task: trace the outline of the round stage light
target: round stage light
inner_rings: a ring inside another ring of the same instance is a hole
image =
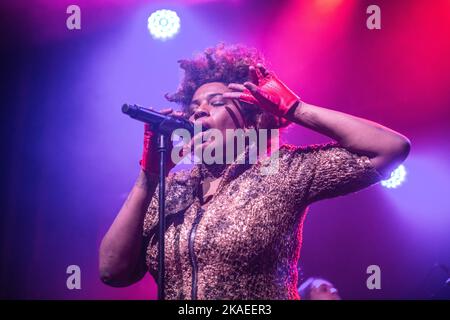
[[[149,16],[148,21],[148,27],[149,31],[153,38],[161,40],[166,40],[173,37],[179,32],[180,26],[180,19],[175,11],[163,9],[154,12]]]
[[[400,186],[405,180],[406,174],[406,170],[404,166],[405,165],[401,165],[395,169],[391,174],[390,178],[386,180],[381,181],[381,185],[387,188],[396,188]]]

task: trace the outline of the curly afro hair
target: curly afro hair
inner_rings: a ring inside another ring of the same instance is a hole
[[[265,60],[261,53],[254,48],[250,48],[240,44],[234,45],[226,45],[220,42],[217,46],[208,48],[190,60],[185,59],[177,61],[184,72],[184,76],[178,90],[173,94],[165,94],[167,100],[180,104],[184,113],[189,117],[190,115],[189,105],[196,90],[203,84],[213,82],[221,82],[227,85],[230,83],[238,83],[242,84],[247,81],[250,81],[249,66],[259,63],[265,64]],[[256,129],[272,129],[284,127],[290,124],[286,120],[262,110],[257,106],[243,102],[240,102],[243,106],[242,110],[247,124]]]

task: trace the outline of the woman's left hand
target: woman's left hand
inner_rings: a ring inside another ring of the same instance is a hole
[[[255,67],[250,65],[249,70],[252,81],[241,84],[232,83],[228,85],[229,88],[236,91],[224,93],[222,97],[226,98],[237,99],[244,102],[257,105],[264,110],[281,117],[285,117],[288,112],[292,107],[300,102],[300,98],[292,91],[272,73],[268,72],[264,66],[258,63]]]

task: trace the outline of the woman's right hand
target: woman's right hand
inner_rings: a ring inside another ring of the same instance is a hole
[[[144,138],[142,158],[139,162],[142,169],[146,174],[155,175],[159,175],[159,166],[158,143],[158,135],[151,130],[151,126],[145,122],[144,127]],[[168,155],[166,165],[166,175],[175,165],[171,158],[171,154],[173,146],[171,140],[168,144]],[[171,108],[167,108],[158,112],[167,115],[182,117],[183,113],[180,111],[175,111]]]

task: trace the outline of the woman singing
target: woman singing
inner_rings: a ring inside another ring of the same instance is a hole
[[[192,169],[170,173],[167,178],[165,250],[166,254],[165,293],[167,299],[299,299],[297,291],[297,266],[301,245],[302,226],[308,206],[315,201],[347,194],[368,187],[385,177],[408,156],[410,145],[408,139],[396,132],[373,122],[333,110],[316,106],[303,101],[269,70],[258,51],[241,46],[225,46],[221,44],[208,50],[191,60],[180,60],[180,66],[185,72],[183,81],[175,94],[167,96],[168,100],[181,104],[182,111],[164,110],[166,114],[183,117],[208,129],[216,129],[225,134],[226,129],[256,130],[281,128],[294,123],[328,136],[335,141],[327,144],[302,147],[284,145],[270,152],[278,154],[278,167],[270,174],[264,174],[263,168],[269,165],[271,156],[261,157],[253,163],[237,161],[247,155],[249,149],[235,155],[234,161],[214,164],[198,163]],[[140,280],[148,270],[155,278],[157,274],[158,222],[157,186],[158,182],[158,155],[156,151],[156,136],[146,125],[144,136],[144,149],[139,176],[127,199],[104,238],[100,248],[100,272],[102,281],[111,286],[127,286]],[[208,141],[197,146],[202,150],[220,140]],[[167,166],[169,170],[175,165],[169,160]],[[192,141],[187,150],[196,149]],[[223,149],[227,142],[223,139]]]

